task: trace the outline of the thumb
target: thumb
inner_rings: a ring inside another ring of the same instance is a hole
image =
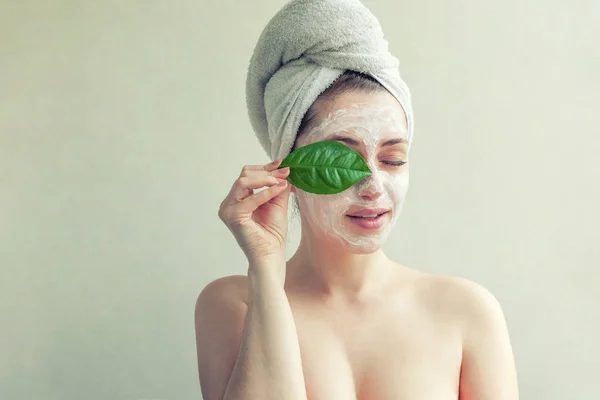
[[[272,198],[269,202],[271,202],[271,203],[279,206],[286,212],[288,211],[289,199],[292,184],[288,181],[287,184],[286,188],[279,194]]]

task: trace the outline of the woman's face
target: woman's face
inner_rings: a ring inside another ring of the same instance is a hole
[[[373,174],[339,194],[329,195],[320,195],[309,193],[294,187],[302,217],[313,235],[318,239],[327,240],[336,240],[350,251],[356,253],[370,253],[379,249],[388,236],[398,217],[402,208],[409,184],[408,156],[408,132],[405,114],[401,106],[393,96],[386,91],[373,94],[354,92],[344,93],[327,102],[319,102],[315,122],[309,130],[298,138],[297,148],[316,142],[327,140],[339,141],[360,153],[367,163]]]

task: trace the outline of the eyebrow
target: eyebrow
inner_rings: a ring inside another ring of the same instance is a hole
[[[327,140],[337,141],[341,141],[346,143],[350,145],[359,146],[360,142],[356,140],[346,136],[340,134],[336,134],[332,136]],[[389,146],[401,143],[406,144],[407,144],[407,140],[403,138],[396,138],[388,140],[381,144],[381,147]]]

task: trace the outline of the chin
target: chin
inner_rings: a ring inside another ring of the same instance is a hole
[[[356,254],[371,254],[377,252],[381,248],[382,242],[381,238],[377,237],[372,238],[360,237],[355,238],[352,240],[345,239],[340,237],[339,240],[341,240],[346,250],[351,253]]]

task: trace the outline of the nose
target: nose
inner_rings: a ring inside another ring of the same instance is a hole
[[[384,189],[382,180],[378,172],[374,172],[373,174],[365,178],[357,185],[358,195],[362,198],[369,201],[373,201],[378,199],[382,194]]]

